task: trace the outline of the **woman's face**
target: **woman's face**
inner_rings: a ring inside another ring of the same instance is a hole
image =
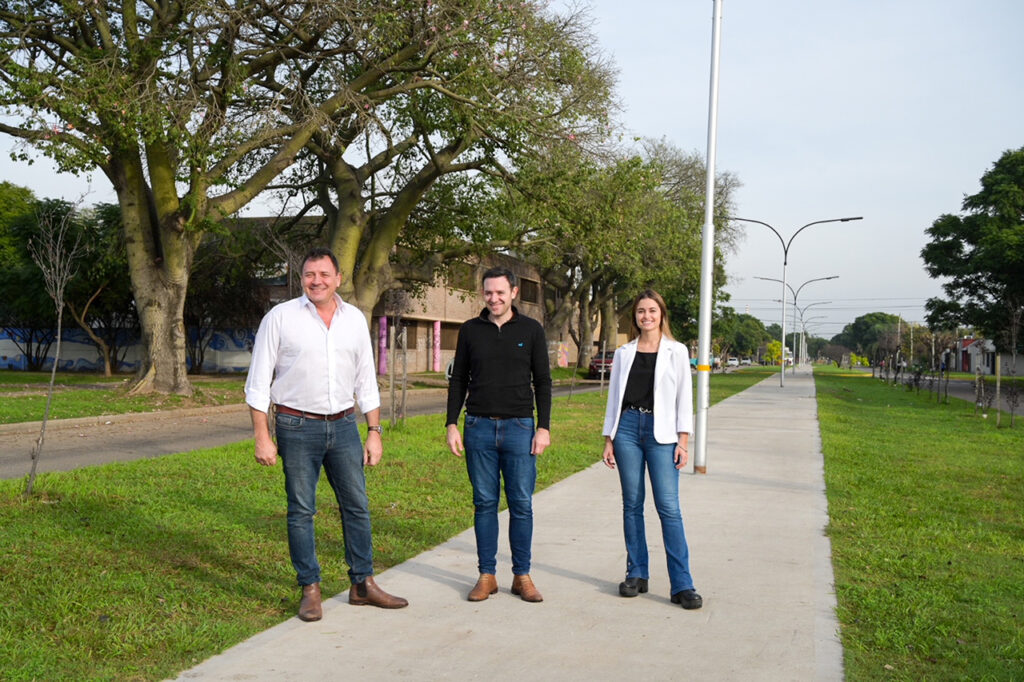
[[[644,298],[637,302],[635,310],[635,317],[637,325],[641,332],[646,331],[655,331],[660,329],[661,323],[661,310],[657,302],[652,299]]]

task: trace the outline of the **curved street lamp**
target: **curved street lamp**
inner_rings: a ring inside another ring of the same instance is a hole
[[[783,307],[782,322],[782,338],[783,356],[785,347],[786,305],[787,292],[786,275],[788,260],[788,252],[791,245],[796,236],[809,227],[819,224],[838,222],[845,222],[861,220],[861,216],[814,221],[806,224],[799,228],[787,241],[782,236],[774,227],[767,223],[759,220],[731,217],[730,220],[760,224],[771,230],[779,239],[783,249],[782,294]],[[785,362],[783,357],[780,369],[780,387],[784,387],[785,371]]]
[[[796,323],[797,313],[799,312],[802,318],[802,312],[797,306],[798,296],[803,287],[813,282],[830,280],[838,278],[838,275],[815,278],[805,281],[795,290],[787,283],[775,278],[755,276],[754,279],[777,282],[782,284],[789,289],[793,296],[793,305],[794,309],[793,320],[794,337],[796,333]],[[794,347],[794,359],[793,372],[795,375],[796,370],[797,360],[800,356]],[[783,331],[782,352],[782,363],[784,367],[785,353],[785,334]],[[785,302],[783,302],[783,315],[785,315]],[[805,309],[811,305],[816,305],[813,303],[805,307]]]

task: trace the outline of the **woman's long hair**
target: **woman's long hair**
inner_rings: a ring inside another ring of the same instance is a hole
[[[630,340],[637,338],[640,334],[640,330],[637,323],[636,316],[637,308],[641,300],[648,299],[653,300],[659,307],[661,314],[661,319],[660,330],[663,336],[670,340],[674,340],[670,327],[669,316],[665,301],[661,295],[654,290],[648,288],[639,293],[634,299],[631,308],[631,329]]]

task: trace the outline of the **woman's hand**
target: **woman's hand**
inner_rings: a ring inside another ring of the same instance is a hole
[[[688,433],[679,438],[674,454],[674,459],[677,470],[681,469],[686,466],[688,459]]]
[[[614,451],[611,439],[606,438],[606,440],[602,456],[604,462],[607,467],[611,469],[615,469],[615,460]]]

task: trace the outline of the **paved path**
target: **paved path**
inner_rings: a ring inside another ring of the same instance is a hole
[[[343,594],[325,602],[324,619],[314,624],[291,619],[181,674],[180,680],[476,680],[524,682],[528,680],[842,680],[842,651],[837,636],[823,474],[813,381],[808,373],[787,378],[785,389],[772,377],[710,408],[707,474],[682,476],[681,495],[696,584],[704,599],[704,609],[688,612],[670,603],[657,515],[648,503],[648,538],[652,554],[651,592],[629,600],[616,595],[626,562],[621,532],[621,501],[616,474],[599,463],[535,496],[534,578],[546,601],[530,605],[511,595],[507,545],[499,553],[499,593],[483,603],[464,600],[476,577],[474,541],[471,530],[377,576],[383,588],[410,599],[410,607],[397,611],[351,607]]]
[[[252,438],[252,429],[247,405],[238,404],[222,406],[48,421],[43,453],[37,468],[38,472],[64,471],[118,461],[130,461],[225,445]],[[40,421],[14,424],[0,424],[0,479],[19,478],[28,475],[31,465],[31,453],[40,430]],[[406,416],[442,413],[445,409],[447,388],[428,388],[408,391]],[[599,390],[597,382],[584,382],[573,386],[563,385],[554,387],[554,395],[566,395],[570,389],[578,393]],[[381,389],[383,419],[390,419],[390,393]]]

